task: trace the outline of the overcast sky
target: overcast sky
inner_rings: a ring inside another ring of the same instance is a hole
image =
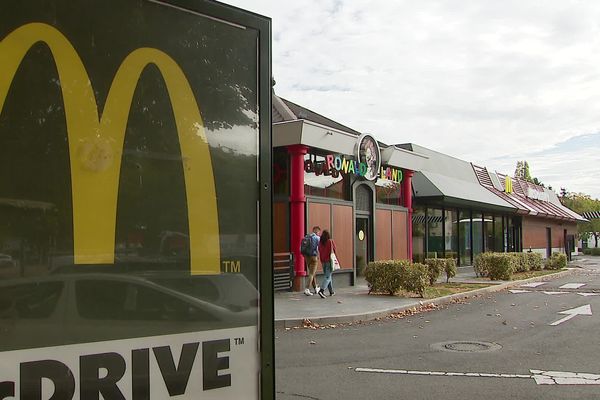
[[[558,191],[562,187],[600,197],[600,1],[534,0],[473,1],[331,0],[225,0],[225,2],[271,17],[273,30],[273,70],[277,94],[362,132],[369,132],[385,143],[413,142],[504,173],[513,173],[517,160],[528,160],[532,175]]]

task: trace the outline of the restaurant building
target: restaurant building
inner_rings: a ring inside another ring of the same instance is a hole
[[[508,252],[535,251],[546,257],[553,252],[565,252],[570,256],[575,249],[574,237],[577,232],[577,222],[586,220],[562,205],[556,194],[550,189],[502,174],[496,173],[468,162],[413,144],[402,144],[397,146],[427,156],[421,170],[414,173],[412,184],[414,193],[413,228],[413,260],[421,261],[425,258],[434,258],[438,257],[455,258],[460,266],[472,265],[475,256],[485,251]]]
[[[302,289],[306,273],[304,258],[300,253],[301,238],[315,226],[329,230],[337,246],[341,269],[335,272],[336,285],[353,285],[357,276],[370,261],[393,259],[455,258],[459,266],[471,266],[477,254],[488,251],[508,252],[535,251],[546,257],[557,250],[569,254],[575,250],[574,237],[577,231],[576,223],[583,218],[562,205],[552,190],[487,170],[471,163],[412,143],[391,145],[377,141],[373,135],[364,134],[273,94],[273,242],[275,255],[288,255],[293,262],[293,271],[282,269],[283,273],[274,272],[282,288]]]
[[[384,259],[404,259],[412,257],[411,222],[412,195],[411,182],[414,171],[420,169],[427,157],[418,153],[379,142],[371,135],[363,134],[298,105],[273,95],[273,187],[274,253],[279,254],[292,253],[294,262],[293,285],[294,290],[301,288],[306,274],[303,257],[300,253],[300,240],[314,225],[329,231],[336,244],[341,267],[335,274],[336,284],[346,285],[353,284],[357,273],[370,261]]]

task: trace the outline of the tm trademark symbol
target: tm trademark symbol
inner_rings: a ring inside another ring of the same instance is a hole
[[[238,338],[234,338],[235,345],[243,345],[244,343],[244,338],[242,337]]]

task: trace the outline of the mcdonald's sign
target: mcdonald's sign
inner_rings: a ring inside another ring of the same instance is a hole
[[[268,262],[271,258],[270,117],[271,76],[270,63],[270,19],[216,2],[175,0],[109,0],[98,2],[63,0],[34,0],[26,2],[0,2],[0,264],[0,302],[0,398],[73,400],[98,398],[131,399],[166,398],[195,399],[274,398],[272,284]]]
[[[506,176],[505,179],[505,193],[512,193],[513,191],[513,184],[512,179],[510,176]]]
[[[173,107],[184,166],[185,183],[188,204],[191,269],[192,274],[220,273],[220,253],[218,212],[210,153],[199,108],[185,75],[174,60],[160,50],[142,47],[130,53],[120,66],[113,80],[101,118],[91,82],[84,65],[68,39],[54,27],[40,23],[31,23],[14,30],[0,42],[0,106],[1,112],[13,78],[24,56],[35,43],[42,42],[48,46],[54,58],[60,79],[66,117],[71,171],[74,235],[74,258],[76,264],[113,263],[118,186],[122,151],[131,102],[138,79],[146,65],[153,64],[162,72]]]

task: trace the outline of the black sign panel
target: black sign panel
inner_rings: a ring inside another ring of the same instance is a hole
[[[203,398],[259,398],[259,326],[260,260],[270,253],[270,229],[261,229],[270,196],[268,173],[270,139],[267,80],[270,76],[269,21],[220,4],[152,1],[8,1],[0,4],[0,398],[48,398],[43,379],[54,381],[56,399],[89,398],[190,398],[204,391]]]

